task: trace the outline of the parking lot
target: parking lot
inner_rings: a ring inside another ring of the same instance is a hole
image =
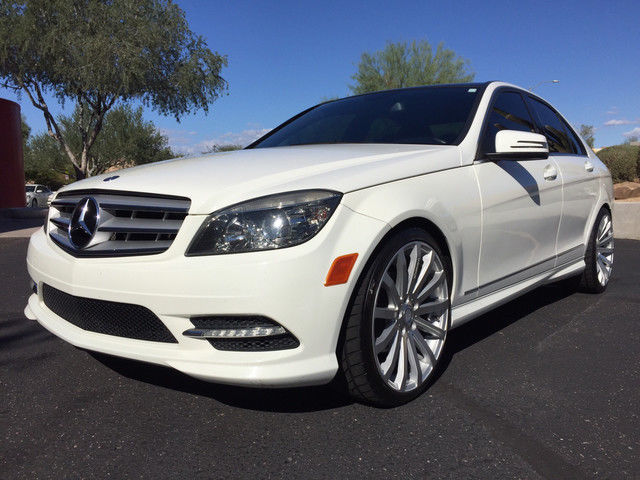
[[[640,241],[617,240],[614,276],[605,295],[595,296],[572,292],[558,286],[542,287],[450,333],[446,368],[427,393],[407,406],[386,410],[355,404],[330,387],[278,390],[258,390],[207,384],[167,369],[80,351],[52,335],[22,314],[29,291],[25,261],[27,238],[0,238],[0,456],[0,478],[524,478],[529,479],[640,478]]]

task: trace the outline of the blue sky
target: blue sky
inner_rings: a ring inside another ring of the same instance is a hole
[[[590,124],[596,127],[596,147],[623,142],[625,133],[640,133],[640,4],[637,0],[521,2],[517,1],[415,1],[334,1],[218,2],[202,0],[178,0],[178,4],[185,10],[192,29],[206,38],[211,49],[227,55],[230,65],[222,71],[230,86],[229,95],[215,102],[207,116],[200,112],[183,118],[180,123],[147,109],[146,116],[167,134],[173,147],[183,153],[196,153],[212,143],[246,143],[300,111],[329,97],[349,95],[348,86],[362,52],[382,49],[387,42],[427,39],[435,46],[440,42],[471,61],[476,81],[504,80],[527,88],[544,80],[559,79],[559,84],[542,84],[535,91],[556,106],[574,125]],[[18,100],[12,91],[0,89],[0,96],[19,101],[28,122],[36,133],[45,130],[42,114],[29,105],[27,97]],[[56,112],[62,111],[54,99],[49,99]]]

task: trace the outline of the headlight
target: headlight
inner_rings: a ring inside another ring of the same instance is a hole
[[[324,190],[306,190],[266,196],[236,205],[211,214],[204,222],[187,251],[186,256],[213,255],[268,250],[294,246],[309,240],[320,231],[334,212],[342,197],[340,193]]]

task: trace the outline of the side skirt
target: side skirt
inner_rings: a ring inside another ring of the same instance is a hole
[[[514,284],[465,303],[452,307],[451,316],[452,314],[451,328],[457,327],[490,310],[542,285],[573,276],[578,274],[583,271],[586,265],[583,258],[567,264],[561,265],[551,270],[533,276]]]

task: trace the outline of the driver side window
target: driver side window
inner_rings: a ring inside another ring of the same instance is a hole
[[[482,142],[481,153],[490,153],[495,152],[495,138],[497,133],[502,130],[514,130],[531,132],[535,132],[534,123],[521,95],[516,92],[503,92],[498,94],[489,112]]]

